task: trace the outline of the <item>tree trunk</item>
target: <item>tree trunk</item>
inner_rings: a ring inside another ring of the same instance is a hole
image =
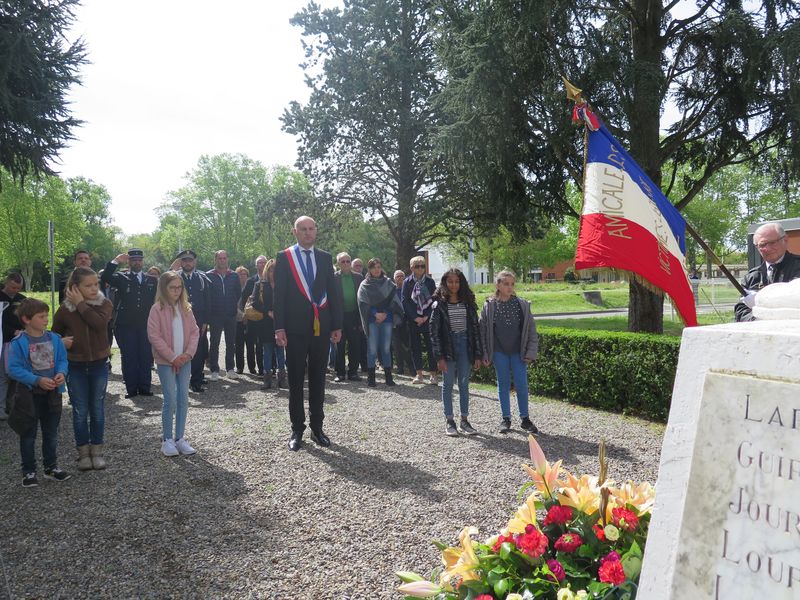
[[[633,70],[632,103],[629,113],[630,127],[630,153],[658,188],[661,184],[660,115],[664,74],[662,69],[663,45],[660,29],[664,11],[661,0],[634,0],[631,18],[633,54],[635,63]],[[630,287],[628,326],[630,332],[663,333],[663,298],[631,280]]]
[[[663,297],[653,293],[636,281],[631,280],[629,286],[629,299],[628,330],[634,332],[641,332],[663,334]]]
[[[410,80],[411,74],[411,65],[407,64],[401,80],[398,138],[398,173],[396,182],[397,206],[398,206],[395,238],[396,246],[396,268],[408,273],[410,259],[416,256],[416,244],[419,239],[419,228],[415,220],[416,195],[414,190],[415,178],[415,148],[412,124],[413,123],[411,90],[413,85]],[[408,3],[404,1],[401,5],[402,24],[400,47],[407,50],[410,46],[413,24]]]

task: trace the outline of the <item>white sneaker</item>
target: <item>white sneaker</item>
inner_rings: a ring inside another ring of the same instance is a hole
[[[180,438],[182,439],[177,440],[174,445],[179,453],[183,455],[191,455],[197,452],[189,444],[184,438]]]
[[[215,371],[213,372],[211,372],[210,377],[209,376],[210,381],[218,381],[219,379],[219,372]]]
[[[431,374],[428,383],[432,385],[438,385],[438,381],[437,376],[436,374]]]
[[[413,384],[423,384],[425,383],[424,378],[420,375],[418,375],[414,377],[414,379],[410,382]]]
[[[227,377],[230,379],[238,379],[238,374],[233,370],[228,370],[227,373]]]
[[[162,442],[161,451],[164,455],[170,457],[179,455],[179,451],[175,443],[172,439],[167,439]]]

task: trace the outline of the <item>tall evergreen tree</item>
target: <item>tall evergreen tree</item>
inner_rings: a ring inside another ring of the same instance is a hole
[[[583,90],[597,112],[653,181],[669,195],[680,172],[685,174],[677,207],[685,208],[715,173],[727,165],[777,155],[783,177],[796,177],[800,156],[800,25],[798,3],[784,0],[745,3],[735,0],[707,0],[697,3],[668,0],[438,0],[437,11],[441,43],[439,54],[449,79],[437,102],[451,120],[439,133],[439,147],[458,165],[462,174],[481,186],[499,219],[525,214],[530,207],[538,207],[554,215],[574,213],[565,200],[565,182],[569,177],[581,185],[583,151],[580,130],[572,127],[560,77],[564,75]],[[662,332],[663,299],[633,281],[630,295],[629,330]],[[662,113],[669,102],[678,109],[681,116],[662,133]],[[525,228],[517,218],[515,228],[524,232]]]
[[[15,179],[23,178],[29,173],[52,174],[51,162],[72,137],[72,130],[81,123],[71,115],[66,95],[71,85],[79,82],[78,73],[80,66],[86,62],[84,44],[81,39],[70,44],[63,35],[74,20],[74,9],[79,0],[1,0],[0,5],[0,163]]]
[[[292,23],[303,28],[308,86],[313,90],[306,106],[294,101],[283,115],[284,129],[299,138],[299,166],[308,176],[321,198],[381,217],[395,243],[398,267],[408,268],[408,260],[422,247],[444,231],[439,225],[459,212],[460,190],[444,169],[442,160],[432,153],[431,137],[436,118],[430,100],[440,87],[435,64],[434,42],[428,0],[345,0],[343,9],[322,10],[313,2],[293,18]]]

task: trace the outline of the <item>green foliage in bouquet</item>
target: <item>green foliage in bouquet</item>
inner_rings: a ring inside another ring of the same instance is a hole
[[[598,476],[584,475],[578,478],[561,468],[561,460],[550,466],[534,437],[528,436],[533,467],[523,466],[533,480],[522,491],[534,488],[501,533],[481,542],[473,539],[479,532],[473,527],[465,527],[459,536],[459,545],[454,547],[436,543],[442,551],[443,566],[426,579],[412,572],[396,573],[404,583],[397,588],[409,598],[434,598],[438,600],[582,600],[594,599],[633,600],[636,596],[637,586],[655,492],[649,483],[635,484],[630,481],[619,487],[607,479],[604,444],[600,448],[600,472]]]

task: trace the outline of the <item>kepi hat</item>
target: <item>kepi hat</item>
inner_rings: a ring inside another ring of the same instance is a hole
[[[188,250],[183,250],[181,251],[176,255],[174,260],[189,258],[196,259],[197,255],[193,250],[187,249]]]
[[[132,248],[128,250],[128,254],[129,258],[143,258],[144,254],[142,249],[138,248]]]

